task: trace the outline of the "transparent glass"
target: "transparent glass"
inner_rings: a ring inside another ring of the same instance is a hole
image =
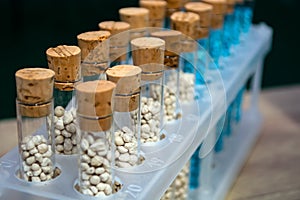
[[[76,135],[78,131],[76,120],[76,110],[75,89],[75,85],[81,81],[78,81],[74,83],[67,83],[55,82],[54,86],[58,85],[65,86],[63,87],[54,87],[54,130],[55,138],[54,136],[55,148],[55,153],[62,155],[69,155],[77,153],[77,148]]]
[[[83,77],[83,82],[98,80],[105,80],[106,78],[105,71],[109,68],[110,64],[109,65],[109,60],[105,60],[107,61],[99,62],[92,62],[82,61],[81,66]]]
[[[141,101],[141,143],[156,142],[161,139],[164,120],[164,74],[162,69],[161,71],[146,73],[148,72],[142,72]],[[149,78],[151,79],[146,78],[146,81],[142,76],[146,77],[149,75],[156,78]]]
[[[179,59],[179,55],[167,56],[165,54],[165,69],[164,74],[165,76],[164,81],[165,79],[164,101],[164,105],[165,121],[169,121],[177,119],[181,116],[181,112],[179,107],[178,96],[179,98],[180,78]]]
[[[193,40],[183,40],[182,43],[183,48],[187,47],[187,51],[185,51],[181,52],[180,59],[180,82],[179,95],[181,102],[185,103],[188,102],[193,101],[195,97],[195,89],[197,58],[197,49]]]
[[[116,147],[115,156],[115,163],[116,167],[122,168],[131,167],[139,164],[140,152],[140,139],[141,121],[140,98],[140,91],[130,94],[126,95],[122,94],[115,94],[114,119],[115,126],[115,130],[114,134]],[[118,108],[120,104],[117,100],[120,100],[129,104],[130,105],[123,108]]]
[[[130,46],[129,48],[130,31],[126,30],[126,31],[121,32],[110,37],[110,50],[109,54],[110,60],[110,67],[112,67],[118,65],[125,64],[128,62],[129,58],[129,53],[128,55],[129,50]]]
[[[193,154],[190,160],[190,173],[189,184],[189,188],[192,190],[196,189],[200,186],[200,182],[201,164],[201,159],[199,157],[199,153],[201,146],[200,144],[199,146]]]
[[[116,149],[114,144],[115,140],[112,133],[114,129],[112,127],[107,127],[112,120],[112,116],[101,117],[97,117],[83,116],[78,113],[77,114],[79,122],[80,131],[78,136],[79,152],[79,176],[78,181],[79,191],[85,195],[101,197],[108,196],[113,193],[114,185],[114,176],[112,171],[112,167],[114,164],[115,153]],[[103,123],[106,126],[102,126]]]
[[[254,5],[255,1],[253,0],[245,0],[243,4],[241,6],[241,16],[240,20],[241,26],[241,32],[245,34],[247,34],[249,31],[252,23],[253,13]]]
[[[41,104],[28,105],[16,100],[17,117],[18,131],[18,140],[20,167],[19,171],[20,173],[20,178],[30,182],[42,182],[50,180],[54,178],[55,164],[54,144],[53,140],[54,136],[53,132],[54,128],[53,123],[53,100],[45,103]]]

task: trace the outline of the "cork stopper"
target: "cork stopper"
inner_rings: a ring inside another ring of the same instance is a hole
[[[105,31],[109,31],[112,35],[110,38],[110,60],[115,61],[122,61],[126,60],[126,54],[127,54],[130,35],[129,28],[130,30],[130,24],[126,22],[116,21],[105,21],[98,24],[98,25],[100,29]]]
[[[148,27],[149,17],[149,10],[145,8],[133,7],[126,7],[128,8],[123,8],[119,9],[119,13],[121,21],[123,21],[129,23],[132,29]]]
[[[162,31],[157,31],[150,34],[152,35],[150,36],[159,38],[165,41],[165,59],[166,61],[166,56],[176,56],[180,54],[181,50],[181,43],[180,43],[182,35],[181,32],[173,30],[164,30]]]
[[[183,0],[166,0],[167,4],[167,8],[170,9],[180,9],[181,8],[183,4]]]
[[[134,65],[141,67],[142,71],[142,80],[150,80],[148,81],[160,79],[163,73],[164,54],[165,48],[165,41],[159,38],[151,37],[140,37],[142,38],[137,38],[131,41],[132,54],[133,62]]]
[[[197,31],[199,24],[200,17],[196,14],[191,12],[186,12],[178,11],[180,12],[176,12],[171,15],[171,25],[172,29],[182,32],[183,35],[189,37],[193,39],[196,39],[197,37]]]
[[[186,4],[185,4],[184,8],[185,6],[186,11],[195,13],[199,15],[200,17],[200,27],[210,27],[211,23],[211,16],[213,7],[212,5],[201,2],[190,2]]]
[[[108,38],[111,36],[110,32],[106,31],[91,31],[89,32],[82,33],[78,35],[77,34],[78,46],[80,47],[81,51],[81,60],[86,64],[82,66],[82,75],[85,76],[97,75],[103,73],[103,68],[93,64],[96,63],[105,63],[109,61],[109,42]]]
[[[208,38],[209,36],[209,28],[204,27],[200,27],[198,30],[198,34],[197,38],[199,39]]]
[[[235,0],[236,5],[237,4],[241,4],[244,3],[244,0]]]
[[[55,74],[53,70],[41,68],[26,68],[18,70],[15,74],[17,95],[17,99],[20,103],[20,112],[23,116],[34,117],[40,117],[45,116],[51,113],[51,103],[48,103],[52,100],[53,94],[53,90],[54,78]]]
[[[53,48],[53,47],[46,49],[46,53],[48,64],[49,69],[53,70],[55,73],[55,80],[54,87],[65,91],[73,90],[74,88],[74,82],[80,80],[81,76],[81,65],[80,67],[81,59],[81,51],[79,47],[75,46],[60,45],[58,46]]]
[[[142,7],[145,8],[149,10],[149,26],[152,27],[161,27],[163,26],[164,18],[165,18],[166,6],[167,3],[164,1],[157,1],[151,0],[153,1],[147,0],[141,0],[139,3],[141,8]]]
[[[139,105],[140,90],[141,80],[141,75],[142,71],[140,67],[132,65],[117,65],[107,70],[106,75],[107,73],[107,79],[117,84],[115,93],[116,93],[115,97],[114,98],[114,110],[120,112],[125,112],[132,111],[137,109]]]
[[[216,29],[222,28],[224,21],[224,15],[212,15],[212,21],[211,28]]]
[[[234,6],[236,5],[232,4],[227,4],[226,14],[232,14],[234,11]]]
[[[213,14],[218,15],[222,15],[226,13],[226,7],[227,3],[226,0],[203,0],[204,3],[207,3],[213,6]]]
[[[95,81],[91,81],[79,83],[76,87],[76,94],[78,107],[77,112],[79,115],[79,122],[81,130],[90,131],[105,131],[110,129],[112,120],[112,102],[113,94],[116,84],[110,81],[100,80]]]

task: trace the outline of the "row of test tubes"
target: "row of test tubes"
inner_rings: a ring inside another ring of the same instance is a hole
[[[120,8],[119,13],[121,21],[107,21],[99,23],[99,30],[87,32],[77,35],[78,45],[60,45],[46,50],[46,54],[49,70],[31,68],[18,71],[16,75],[17,89],[17,107],[20,161],[19,177],[30,182],[44,182],[59,176],[60,172],[55,163],[55,155],[66,156],[79,156],[79,171],[77,187],[78,191],[86,195],[95,196],[108,196],[119,191],[121,187],[120,182],[116,181],[112,168],[129,168],[142,163],[141,146],[145,144],[152,144],[163,139],[162,129],[165,123],[181,118],[180,103],[190,103],[196,99],[208,97],[204,88],[215,80],[205,74],[211,70],[222,70],[226,65],[226,59],[235,53],[235,47],[247,39],[253,13],[253,1],[204,0],[200,2],[168,1],[155,1],[141,0],[136,8]],[[189,190],[197,189],[203,184],[200,179],[201,163],[199,156],[200,145],[184,168],[161,199],[187,199]],[[244,86],[225,112],[225,127],[217,127],[221,132],[214,151],[219,153],[223,148],[223,136],[230,136],[232,121],[239,122],[242,114],[242,99],[245,88]],[[209,55],[214,62],[209,64]],[[36,76],[40,77],[37,81]]]

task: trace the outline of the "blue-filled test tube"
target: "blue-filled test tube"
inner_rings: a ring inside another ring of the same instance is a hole
[[[197,189],[200,185],[200,177],[201,163],[201,159],[199,157],[199,153],[201,146],[202,145],[200,145],[193,154],[190,160],[190,173],[189,188],[192,190]]]
[[[233,41],[232,43],[233,33],[234,35],[233,31],[234,13],[234,4],[227,4],[227,10],[226,14],[224,18],[223,35],[223,50],[222,55],[223,57],[227,57],[230,56],[231,51],[230,51]]]
[[[244,34],[247,34],[249,31],[252,23],[253,13],[254,5],[255,1],[253,0],[244,0],[244,2],[241,6],[241,12],[242,10],[240,17],[241,28],[241,32]]]

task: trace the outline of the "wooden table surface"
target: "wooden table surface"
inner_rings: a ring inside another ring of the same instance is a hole
[[[292,86],[263,90],[260,97],[260,108],[264,117],[264,123],[261,135],[247,162],[245,164],[236,181],[226,199],[227,200],[300,200],[300,85],[298,86]],[[17,141],[16,119],[0,120],[0,157],[16,145]]]

